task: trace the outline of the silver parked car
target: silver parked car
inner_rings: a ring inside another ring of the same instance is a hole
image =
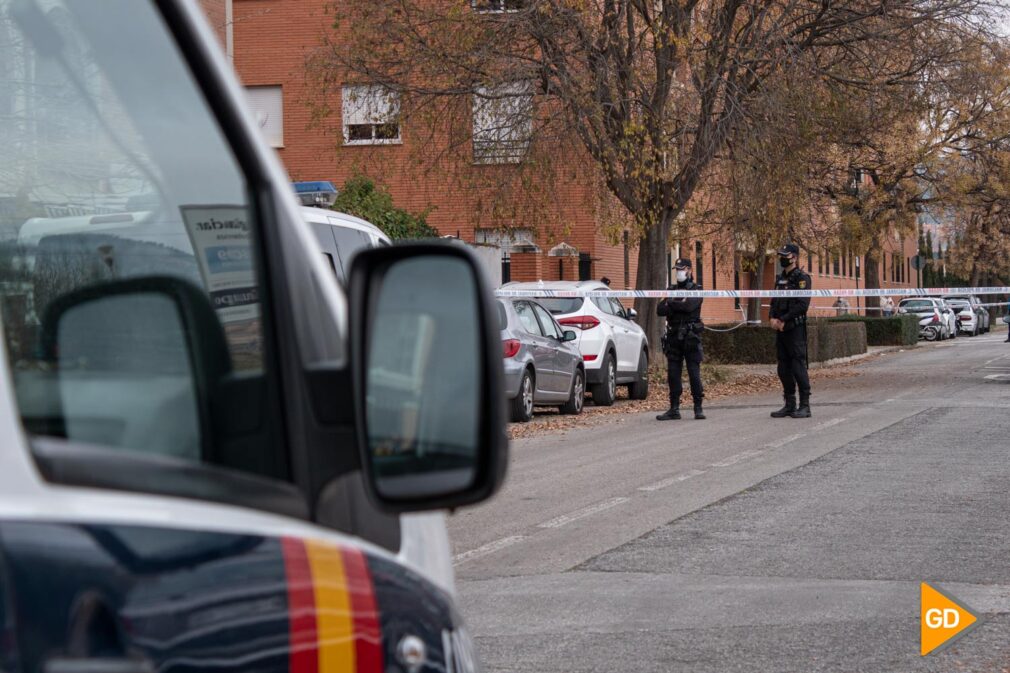
[[[557,406],[563,414],[580,414],[583,408],[585,393],[585,370],[582,356],[576,343],[576,332],[562,330],[550,313],[535,301],[524,299],[498,299],[498,309],[502,342],[506,389],[512,420],[516,422],[526,422],[532,419],[534,406]]]

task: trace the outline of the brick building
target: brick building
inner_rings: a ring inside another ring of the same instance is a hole
[[[603,196],[592,180],[562,178],[556,189],[556,220],[565,223],[560,227],[511,220],[474,222],[481,195],[453,189],[438,175],[419,175],[409,158],[412,145],[422,142],[408,123],[399,124],[399,101],[365,86],[344,86],[330,105],[334,113],[326,124],[314,119],[309,102],[313,97],[305,62],[333,27],[332,0],[203,0],[244,85],[267,140],[274,146],[293,180],[330,180],[339,185],[357,171],[379,179],[399,206],[412,211],[429,211],[428,221],[444,235],[457,236],[466,242],[495,245],[502,249],[503,277],[514,280],[597,279],[607,276],[613,289],[634,288],[638,252],[626,234],[607,237],[601,231]],[[732,246],[720,241],[685,241],[670,250],[670,259],[682,254],[695,260],[697,279],[710,289],[747,288],[746,280],[738,278]],[[866,277],[853,255],[807,254],[803,262],[812,276],[814,288],[854,288]],[[501,145],[501,137],[481,132],[481,119],[489,113],[474,104],[473,158],[461,169],[481,178],[508,169],[510,145]],[[916,253],[916,240],[887,240],[881,276],[883,287],[915,286],[910,260]],[[743,315],[734,299],[707,300],[703,317],[710,322],[736,321]],[[762,287],[773,287],[774,262],[769,262],[763,274]],[[830,306],[830,300],[815,300],[814,306]]]

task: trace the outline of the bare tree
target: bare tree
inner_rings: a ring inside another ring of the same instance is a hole
[[[505,125],[529,124],[535,143],[547,149],[538,156],[572,157],[572,141],[577,138],[601,181],[626,210],[640,242],[637,287],[660,288],[667,280],[666,257],[672,235],[680,238],[678,219],[700,186],[710,164],[747,117],[766,81],[787,69],[805,68],[810,76],[842,89],[913,78],[942,54],[947,36],[976,31],[986,0],[763,0],[408,0],[340,0],[333,40],[311,62],[318,82],[360,81],[380,85],[403,95],[405,116],[424,109],[443,142],[466,144],[470,106],[457,101],[514,95],[516,83],[531,85],[539,101],[531,121],[517,114]],[[637,308],[651,337],[659,332],[651,305],[639,300]],[[890,45],[901,45],[880,59],[878,52]]]

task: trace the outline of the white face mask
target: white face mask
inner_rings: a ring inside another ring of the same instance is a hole
[[[677,270],[676,275],[677,281],[681,283],[686,281],[688,278],[688,272],[684,270]]]

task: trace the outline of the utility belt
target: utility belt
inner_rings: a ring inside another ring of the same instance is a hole
[[[682,343],[686,345],[691,345],[700,344],[704,328],[704,323],[700,320],[694,320],[675,323],[668,322],[666,331],[661,339],[664,353],[674,344]]]
[[[798,326],[805,325],[807,322],[807,318],[806,314],[802,314],[784,323],[784,330],[788,331]]]

